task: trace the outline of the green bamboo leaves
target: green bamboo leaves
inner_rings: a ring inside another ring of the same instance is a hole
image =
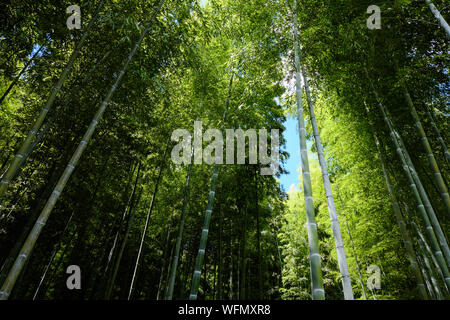
[[[294,0],[293,13],[293,22],[294,44],[295,58],[296,80],[296,93],[297,111],[300,145],[301,160],[303,180],[303,186],[307,216],[307,222],[308,236],[310,251],[310,262],[311,282],[312,298],[315,300],[321,300],[325,299],[325,295],[323,285],[320,254],[318,236],[314,210],[309,165],[306,142],[306,132],[303,112],[302,93],[300,71],[300,52],[298,35],[297,8],[297,2]]]

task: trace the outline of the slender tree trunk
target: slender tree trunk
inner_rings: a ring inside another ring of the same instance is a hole
[[[97,67],[112,51],[108,51],[99,62],[95,64],[93,68],[89,71],[83,79],[81,83],[71,94],[71,95],[65,102],[57,111],[52,114],[52,116],[45,126],[36,137],[33,143],[29,146],[27,150],[23,155],[19,164],[19,167],[21,167],[31,153],[40,142],[56,119],[57,119],[61,112],[64,112],[66,108],[70,103],[72,101],[72,97],[76,95],[80,89],[87,81],[94,72]],[[14,176],[11,178],[14,179]]]
[[[12,213],[16,207],[19,203],[22,198],[23,198],[25,194],[28,189],[28,187],[25,187],[25,189],[20,192],[20,188],[14,197],[14,203],[9,209],[8,207],[9,211],[6,215],[6,217],[2,217],[5,216],[1,213],[1,209],[0,212],[0,220],[6,219],[9,218]],[[34,174],[31,174],[31,178],[33,175]],[[19,191],[20,193],[19,195]]]
[[[212,211],[215,193],[215,187],[218,175],[218,164],[214,164],[213,174],[211,180],[209,196],[208,197],[208,201],[200,242],[200,246],[199,248],[195,265],[194,273],[192,278],[191,291],[189,296],[189,300],[197,300],[198,291],[200,283],[202,266],[205,254],[207,239],[209,231],[209,226],[211,218]]]
[[[277,233],[274,231],[273,233],[274,235],[277,252],[279,263],[279,277],[278,284],[280,288],[283,287],[283,281],[282,272],[284,265],[283,267],[283,262],[281,256],[280,248],[278,240]]]
[[[197,300],[198,291],[200,283],[201,274],[209,230],[209,227],[212,213],[213,205],[215,194],[215,189],[218,173],[219,168],[217,163],[215,163],[211,180],[210,186],[210,190],[208,198],[208,202],[205,214],[205,218],[200,240],[200,244],[197,256],[196,261],[195,267],[192,279],[191,290],[189,297],[189,300]],[[234,70],[231,75],[228,90],[227,98],[226,102],[225,109],[222,120],[222,134],[224,131],[224,126],[226,115],[228,109],[231,96],[232,85],[234,76]]]
[[[240,267],[241,255],[241,245],[239,240],[238,242],[238,249],[237,266],[237,290],[236,294],[237,296],[237,300],[240,300],[241,295],[240,294],[240,277],[241,271]]]
[[[218,209],[219,219],[219,238],[218,259],[218,267],[217,286],[217,296],[219,300],[222,300],[222,213],[220,208]]]
[[[32,145],[35,139],[37,132],[40,128],[52,106],[60,90],[69,74],[69,73],[83,46],[91,30],[104,3],[104,1],[102,1],[99,6],[96,13],[87,26],[86,31],[81,38],[75,49],[72,53],[66,66],[62,72],[57,83],[53,88],[47,101],[33,125],[27,136],[18,151],[7,170],[3,175],[0,181],[0,200],[2,199],[11,181],[15,176],[23,162],[22,160],[25,156],[27,152],[32,152],[29,149]]]
[[[297,9],[297,2],[294,0],[293,16],[294,16],[293,26],[296,76],[296,91],[297,113],[299,133],[300,143],[300,149],[302,166],[303,186],[306,210],[310,257],[311,287],[313,300],[325,300],[325,293],[323,287],[321,264],[321,259],[319,247],[319,242],[313,202],[311,180],[310,175],[306,141],[306,134],[305,123],[303,113],[303,108],[301,82],[300,71],[300,52],[298,36]]]
[[[450,27],[449,25],[439,11],[431,1],[432,0],[425,0],[426,3],[429,7],[433,14],[439,22],[442,28],[446,31],[447,37],[449,37],[450,39]]]
[[[257,243],[257,248],[258,280],[258,297],[261,301],[263,298],[263,287],[262,270],[261,263],[262,265],[261,254],[261,243],[260,245],[261,240],[260,219],[258,195],[258,184],[257,173],[255,170],[254,174],[255,184],[255,193],[256,215],[256,221]]]
[[[142,161],[137,164],[137,172],[136,177],[132,191],[129,197],[125,207],[121,222],[118,227],[109,256],[108,255],[107,265],[105,269],[104,274],[108,272],[110,262],[114,256],[115,249],[118,241],[121,230],[121,227],[127,216],[128,216],[124,238],[122,244],[120,248],[112,271],[112,275],[107,287],[105,295],[105,299],[110,299],[116,276],[118,269],[127,240],[128,236],[134,217],[133,203],[138,183],[140,177],[140,173],[142,165]],[[132,171],[131,177],[133,177],[136,166]],[[139,204],[137,201],[135,205]]]
[[[246,278],[247,256],[247,222],[248,216],[246,211],[245,210],[244,216],[244,220],[242,236],[243,240],[242,241],[242,246],[241,248],[242,252],[240,256],[240,262],[241,260],[240,267],[241,267],[240,272],[241,276],[240,281],[240,287],[238,288],[240,291],[238,300],[243,300],[247,299],[246,284]]]
[[[136,168],[138,168],[138,171],[132,191],[128,198],[128,200],[125,206],[124,213],[123,211],[121,222],[118,224],[117,229],[112,246],[109,253],[108,258],[104,272],[105,275],[108,272],[110,263],[114,255],[121,230],[123,224],[126,218],[133,200],[140,172],[141,166],[141,162],[138,164],[134,165],[131,171],[129,182],[126,187],[125,193],[128,194],[128,188],[132,183],[134,175]]]
[[[428,294],[429,295],[431,300],[435,300],[439,299],[436,297],[435,291],[433,287],[429,272],[428,271],[423,261],[423,256],[418,255],[418,262],[425,281],[424,282],[426,285],[427,290]]]
[[[356,252],[351,234],[347,219],[344,218],[345,220],[347,231],[351,244],[353,252],[355,258],[355,262],[358,273],[360,283],[365,300],[367,300],[367,296],[365,290],[364,284],[361,273],[360,267],[358,261]]]
[[[133,207],[130,208],[130,212],[124,237],[122,241],[120,249],[115,260],[113,269],[112,270],[112,275],[105,295],[105,299],[110,299],[117,275],[118,271],[123,255],[124,250],[126,246],[129,234],[134,221],[135,216],[138,204],[139,204],[142,194],[142,190],[141,190]]]
[[[233,298],[233,245],[232,247],[233,241],[232,242],[233,236],[233,228],[231,217],[230,220],[230,266],[229,285],[229,295],[228,293],[229,300],[232,300]]]
[[[66,255],[68,249],[76,236],[78,230],[78,226],[76,225],[73,232],[71,233],[70,238],[67,243],[67,244],[61,254],[54,268],[48,281],[46,282],[49,284],[54,284],[58,282],[52,280],[55,279],[56,274],[60,267]],[[40,291],[45,293],[48,289],[49,285],[46,286],[48,287],[44,290],[41,289]]]
[[[430,166],[432,170],[434,178],[439,190],[440,195],[443,201],[448,214],[450,215],[450,198],[447,187],[444,181],[428,140],[418,115],[406,86],[403,84],[402,86],[403,92],[412,116],[414,120],[417,131],[421,139],[422,144],[427,154],[427,158]]]
[[[384,155],[381,150],[379,140],[374,133],[374,137],[378,151],[383,172],[386,184],[391,200],[394,212],[406,250],[407,255],[413,272],[416,278],[418,290],[420,294],[424,300],[428,300],[429,298],[426,291],[423,278],[418,265],[416,256],[409,233],[406,227],[406,225],[402,216],[398,202],[393,190],[392,186],[385,164]]]
[[[337,258],[341,275],[341,278],[345,300],[354,300],[351,282],[351,280],[346,259],[345,251],[335,206],[334,199],[328,174],[324,155],[318,128],[315,117],[314,108],[310,94],[307,75],[304,65],[302,65],[303,80],[304,82],[307,99],[309,107],[310,118],[313,130],[322,176],[325,190],[328,209],[333,233],[335,241],[335,246],[337,254]]]
[[[172,300],[177,270],[180,254],[181,245],[183,234],[187,205],[189,197],[190,183],[191,174],[192,170],[193,158],[193,152],[191,149],[191,161],[189,165],[186,180],[184,191],[184,195],[182,209],[176,242],[175,250],[172,263],[168,288],[166,299],[168,300]]]
[[[109,267],[111,257],[109,255],[107,256],[111,236],[114,232],[115,227],[117,227],[119,221],[116,221],[119,219],[115,219],[111,227],[108,226],[108,233],[102,246],[101,251],[99,262],[99,267],[95,274],[94,280],[95,284],[95,287],[87,299],[91,300],[94,299],[103,299],[106,289],[109,284],[108,279],[108,275],[107,271]],[[104,263],[106,259],[106,267],[103,267]],[[100,277],[100,281],[96,280]]]
[[[216,282],[217,277],[218,267],[217,260],[216,256],[214,256],[213,271],[213,279],[212,296],[211,294],[213,301],[216,297],[216,286],[217,280]],[[205,266],[205,274],[207,269]]]
[[[134,269],[131,283],[128,296],[128,300],[130,300],[132,296],[136,279],[138,269],[141,255],[142,253],[148,226],[154,205],[159,185],[161,180],[162,172],[164,168],[164,164],[166,157],[167,147],[163,157],[163,161],[161,162],[157,178],[149,209],[147,215],[146,220],[142,234],[139,248],[138,253],[136,260]]]
[[[173,255],[175,247],[175,243],[174,242],[171,246],[170,257],[170,261],[169,259],[168,264],[167,268],[168,268],[166,275],[165,284],[164,296],[166,300],[167,299],[168,291],[168,287],[169,279],[171,272],[171,268],[173,260]]]
[[[360,268],[357,257],[357,255],[353,241],[348,223],[348,222],[345,216],[343,216],[346,225],[347,233],[349,237],[352,249],[353,254],[355,258],[355,262],[358,274],[359,280],[363,294],[365,300],[367,300],[367,296],[365,290],[364,284],[362,278]],[[338,185],[336,185],[337,187],[337,195],[340,201],[340,205],[342,211],[344,207],[342,199],[340,195]]]
[[[251,282],[250,279],[251,275],[250,264],[250,259],[248,262],[247,268],[248,276],[247,274],[247,279],[246,283],[247,283],[246,295],[246,299],[248,300],[252,299],[252,297],[250,293],[250,291],[251,285],[250,287]]]
[[[123,67],[97,112],[87,130],[60,179],[57,184],[52,194],[48,200],[37,221],[29,235],[21,251],[9,273],[0,291],[0,300],[8,299],[11,291],[28,257],[31,253],[42,229],[49,217],[58,199],[75,167],[86,147],[95,129],[121,80],[143,39],[149,30],[151,25],[149,23],[132,49]],[[163,4],[165,0],[161,0],[154,12],[151,21],[155,18]]]
[[[165,269],[167,263],[166,262],[168,254],[170,237],[171,226],[174,214],[175,206],[172,207],[172,212],[170,220],[168,222],[167,226],[166,239],[165,244],[163,250],[164,251],[162,265],[160,275],[156,300],[160,300],[160,297],[162,293],[162,284],[164,276]]]

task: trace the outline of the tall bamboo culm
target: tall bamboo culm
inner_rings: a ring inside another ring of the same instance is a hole
[[[297,1],[294,0],[293,13],[293,23],[294,45],[296,77],[296,93],[297,113],[299,133],[300,143],[300,148],[302,168],[303,184],[307,220],[308,240],[309,240],[311,284],[312,300],[325,300],[325,293],[323,287],[323,283],[321,265],[321,259],[319,247],[318,235],[313,202],[311,182],[306,141],[306,132],[303,112],[302,93],[300,71],[300,52],[298,34],[297,9]]]
[[[142,41],[150,29],[152,20],[156,18],[165,0],[161,0],[154,12],[146,27],[135,44],[128,56],[125,63],[105,98],[99,108],[67,166],[52,193],[30,233],[6,279],[5,280],[0,291],[0,300],[7,300],[19,275],[24,267],[25,263],[32,251],[42,229],[49,217],[68,180],[86,147],[94,131],[122,78]]]
[[[170,276],[169,281],[166,298],[168,300],[172,300],[173,294],[178,263],[180,255],[181,245],[184,228],[188,199],[189,199],[190,183],[193,161],[193,150],[191,150],[191,161],[189,165],[186,179],[184,191],[184,195],[180,220],[176,242],[174,255],[173,256],[172,265],[170,271]]]
[[[135,214],[137,210],[136,206],[138,205],[142,192],[138,195],[137,200],[133,205],[139,179],[141,174],[140,173],[142,165],[142,162],[139,162],[135,181],[133,188],[126,205],[122,218],[121,222],[126,221],[126,228],[125,233],[123,237],[121,245],[115,258],[112,270],[111,276],[108,282],[105,294],[105,299],[110,299],[114,286],[117,274],[122,258],[125,247],[126,246],[131,227],[134,221]],[[111,261],[114,256],[114,252],[118,241],[121,226],[119,226],[113,244],[108,261]],[[109,263],[108,263],[104,273],[106,273]],[[134,169],[132,173],[134,175]]]
[[[162,161],[161,161],[155,186],[153,194],[151,200],[149,209],[147,215],[146,220],[142,234],[138,252],[135,264],[132,278],[128,296],[128,300],[131,299],[134,291],[137,274],[139,264],[143,249],[143,244],[144,244],[147,231],[150,219],[155,202],[164,167],[166,160],[167,147],[162,157]]]
[[[198,292],[201,276],[201,272],[203,265],[209,229],[215,195],[215,188],[218,175],[218,164],[216,163],[214,167],[210,185],[210,190],[205,215],[203,227],[201,235],[199,248],[195,264],[195,267],[192,279],[191,288],[189,298],[189,300],[197,300]],[[224,131],[224,125],[226,117],[226,113],[228,109],[231,96],[232,85],[234,76],[234,71],[232,71],[229,84],[227,98],[226,102],[225,109],[222,120],[222,134]]]
[[[335,241],[335,245],[343,289],[345,300],[352,300],[354,299],[350,276],[341,233],[336,211],[334,199],[328,174],[322,146],[313,106],[306,71],[303,64],[302,67],[303,80],[309,107],[310,119],[312,127],[320,165],[321,169],[322,177],[326,195],[327,206],[328,208],[332,230]]]

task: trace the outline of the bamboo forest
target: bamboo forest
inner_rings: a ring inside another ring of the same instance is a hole
[[[450,126],[450,1],[444,0],[29,0],[3,0],[0,9],[0,300],[427,300],[450,300],[450,153],[448,149]]]

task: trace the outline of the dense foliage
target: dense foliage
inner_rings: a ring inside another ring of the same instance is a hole
[[[303,92],[311,183],[325,299],[344,299],[339,265],[322,176],[308,105],[314,106],[355,299],[442,299],[449,298],[444,269],[450,266],[444,251],[450,228],[450,210],[445,193],[450,175],[450,155],[446,149],[449,129],[449,38],[423,0],[380,1],[382,29],[367,29],[369,0],[299,0],[296,7],[284,0],[138,1],[134,0],[80,1],[82,29],[67,29],[67,7],[76,3],[69,1],[8,0],[0,4],[0,161],[0,173],[5,190],[0,190],[0,283],[7,284],[13,273],[16,278],[9,299],[187,299],[192,292],[191,284],[210,202],[212,209],[198,292],[198,299],[310,299],[312,277],[300,154],[286,152],[285,139],[298,139],[281,135],[287,118],[296,114],[295,65],[293,18],[297,16],[301,63],[311,91],[311,99]],[[261,164],[175,164],[170,158],[175,141],[170,140],[173,130],[183,128],[193,133],[194,121],[202,121],[203,128],[280,129],[280,172],[273,176],[260,174]],[[285,191],[279,181],[287,158],[299,160],[299,187]],[[78,265],[82,272],[82,290],[67,290],[67,266]],[[13,272],[28,236],[35,234],[37,224],[44,226],[17,274]],[[368,288],[371,264],[380,267],[381,288]],[[449,3],[437,0],[433,3],[449,22]],[[46,105],[49,110],[35,133],[28,133]],[[32,139],[23,154],[17,157],[28,136]],[[415,194],[408,176],[422,190]],[[429,231],[430,225],[437,237],[437,248]],[[80,147],[84,148],[78,161],[72,162]],[[210,184],[217,170],[214,194]],[[412,266],[413,259],[418,266],[419,277]],[[49,210],[48,198],[57,200]],[[107,107],[97,120],[99,107]],[[48,220],[42,220],[42,212],[49,212]],[[442,262],[436,254],[439,248],[443,253]],[[411,238],[411,251],[404,240]],[[95,128],[88,140],[84,134]],[[181,225],[181,243],[176,246]],[[387,189],[386,176],[393,188]],[[425,222],[421,209],[431,222]]]

